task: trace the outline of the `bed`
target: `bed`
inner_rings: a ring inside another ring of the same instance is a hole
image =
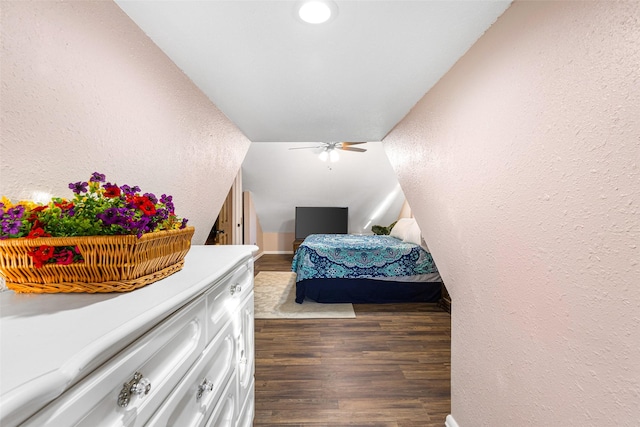
[[[390,235],[315,234],[306,237],[295,253],[292,264],[292,271],[296,273],[296,303],[302,303],[306,298],[321,303],[387,303],[410,302],[437,302],[441,296],[442,281],[430,253],[421,245]]]

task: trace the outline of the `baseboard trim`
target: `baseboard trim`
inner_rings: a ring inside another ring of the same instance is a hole
[[[445,420],[445,426],[448,427],[460,427],[455,420],[451,414],[448,414]]]

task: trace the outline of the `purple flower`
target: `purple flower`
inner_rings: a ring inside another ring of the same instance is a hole
[[[1,224],[3,233],[10,235],[14,234],[18,234],[18,233],[20,229],[21,222],[13,220],[6,219],[4,220],[3,220]]]
[[[161,221],[168,219],[169,215],[168,209],[160,208],[156,210],[156,212],[155,217],[159,219]]]
[[[186,227],[188,220],[189,219],[184,218],[182,221],[182,222],[179,228],[182,229],[184,229]]]
[[[156,225],[151,224],[149,217],[142,216],[138,221],[131,222],[129,225],[130,227],[130,231],[135,232],[138,238],[141,237],[144,233],[151,232],[153,227]]]
[[[17,220],[22,218],[25,209],[23,205],[17,205],[13,207],[8,209],[7,208],[6,214],[8,215],[9,219]]]
[[[91,182],[104,182],[106,178],[106,176],[97,172],[94,172],[89,180]]]
[[[115,223],[118,217],[118,215],[117,208],[110,208],[106,209],[101,213],[96,215],[96,217],[102,221],[106,226],[111,225]]]
[[[161,198],[160,199],[160,203],[164,204],[171,215],[175,212],[175,208],[173,202],[172,203],[173,196],[169,195],[162,194]]]
[[[86,192],[87,192],[87,188],[88,184],[87,182],[77,182],[75,183],[71,183],[69,184],[69,188],[76,194],[80,194]]]
[[[144,193],[144,195],[142,196],[146,197],[154,204],[158,203],[158,199],[157,198],[154,194],[150,193]]]
[[[141,229],[146,231],[150,231],[149,226],[150,220],[151,219],[145,216],[143,216],[137,221],[132,223],[132,227],[135,228]]]
[[[106,226],[115,225],[126,226],[129,215],[128,210],[124,208],[111,207],[106,209],[101,213],[95,216],[102,221]]]
[[[125,184],[120,187],[121,191],[126,194],[134,194],[141,191],[139,187],[137,186],[131,187]]]

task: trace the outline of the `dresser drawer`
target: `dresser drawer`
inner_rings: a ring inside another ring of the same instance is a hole
[[[244,401],[253,381],[255,370],[254,337],[254,292],[252,291],[247,297],[239,309],[234,324],[234,333],[237,338],[238,350],[238,372],[237,374],[240,400]]]
[[[234,316],[237,311],[238,307],[245,297],[253,291],[253,261],[247,261],[238,267],[207,293],[207,334],[208,340],[212,340],[229,319]]]
[[[217,400],[221,399],[228,384],[236,382],[231,380],[237,363],[236,344],[231,323],[229,321],[216,337],[207,347],[200,358],[149,422],[149,426],[172,426],[189,427],[203,425],[214,410]]]
[[[206,427],[236,427],[236,418],[239,404],[237,394],[235,391],[235,378],[233,378],[228,384],[216,405],[210,417],[205,424]]]
[[[206,305],[204,300],[200,299],[174,314],[124,349],[109,361],[26,421],[24,426],[141,426],[158,408],[171,391],[197,359],[206,345],[205,323]],[[144,379],[139,384],[144,391],[146,381],[150,386],[147,394],[131,395],[128,403],[120,398],[124,383],[131,383],[135,373],[140,373]]]
[[[236,427],[252,427],[255,413],[255,380],[251,377],[251,383],[248,389],[248,393],[238,416]]]

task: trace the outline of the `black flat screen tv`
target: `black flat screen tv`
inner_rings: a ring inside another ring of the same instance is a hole
[[[348,234],[348,207],[296,207],[295,222],[295,237],[297,240],[306,238],[310,234]]]

